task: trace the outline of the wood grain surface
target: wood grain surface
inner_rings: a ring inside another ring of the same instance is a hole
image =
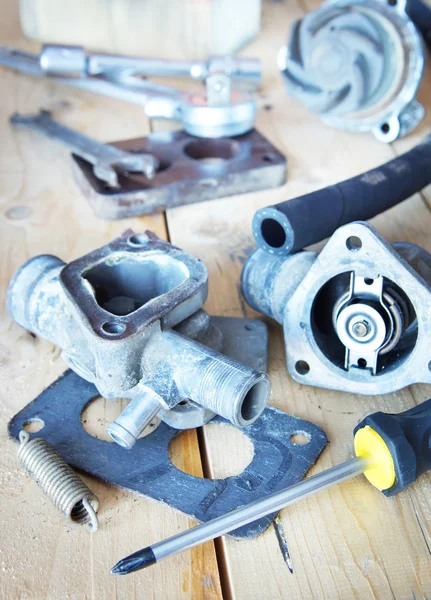
[[[206,59],[208,55],[234,54],[244,44],[258,34],[260,26],[260,0],[161,0],[20,0],[21,25],[24,33],[30,39],[53,43],[83,45],[95,50],[141,56],[176,59]]]
[[[276,529],[284,538],[291,560],[283,558],[274,526],[256,540],[237,542],[227,538],[180,555],[126,578],[111,578],[108,570],[120,557],[191,526],[187,518],[167,506],[125,492],[87,477],[86,481],[100,498],[100,531],[92,536],[82,527],[68,525],[17,465],[16,444],[7,438],[7,421],[65,369],[58,349],[50,343],[30,335],[11,322],[2,302],[0,308],[0,593],[1,599],[232,598],[237,600],[321,598],[338,599],[431,599],[431,475],[427,475],[399,496],[389,500],[359,478],[282,511]],[[42,107],[51,109],[62,122],[105,141],[145,135],[150,128],[140,108],[1,70],[0,119],[0,282],[2,299],[11,276],[26,259],[41,253],[53,253],[67,262],[105,243],[130,226],[139,231],[149,227],[184,250],[202,258],[209,268],[210,294],[206,309],[212,314],[227,316],[254,315],[240,295],[239,278],[242,264],[253,247],[250,225],[255,209],[299,195],[369,169],[408,149],[431,131],[431,111],[415,133],[388,147],[368,135],[344,133],[324,126],[300,104],[287,96],[275,65],[275,56],[294,20],[318,4],[315,0],[275,2],[264,2],[262,35],[246,49],[245,55],[262,57],[265,76],[259,99],[258,129],[288,157],[289,182],[281,188],[179,208],[159,216],[106,223],[95,218],[72,179],[69,154],[56,144],[28,131],[13,131],[6,120],[13,111],[32,112]],[[268,321],[270,336],[269,372],[274,386],[270,404],[322,426],[331,441],[312,472],[321,471],[350,457],[352,450],[352,429],[362,417],[378,409],[397,413],[431,396],[431,386],[417,385],[386,396],[364,397],[302,386],[292,380],[286,372],[281,326]],[[208,425],[201,432],[183,432],[171,446],[172,462],[195,476],[224,477],[241,471],[252,458],[252,450],[242,434],[230,428]],[[372,221],[390,241],[412,241],[431,251],[431,195],[427,190]],[[17,7],[1,0],[0,41],[27,49],[36,48],[19,37]],[[86,429],[101,437],[105,424],[117,415],[121,405],[99,400],[86,411]],[[428,70],[419,97],[427,108],[431,103],[431,78]]]

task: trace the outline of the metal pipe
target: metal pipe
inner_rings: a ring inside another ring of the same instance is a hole
[[[117,563],[112,570],[112,574],[126,574],[146,567],[168,557],[209,541],[284,508],[317,492],[328,488],[363,473],[369,465],[369,460],[357,457],[339,465],[308,478],[288,488],[246,505],[210,521],[199,525],[139,551]]]
[[[255,88],[259,85],[261,76],[261,67],[259,59],[225,56],[215,56],[205,60],[172,60],[87,52],[82,46],[68,46],[52,44],[43,45],[40,55],[40,66],[46,75],[53,76],[83,77],[87,76],[102,75],[116,71],[124,71],[143,76],[174,77],[189,77],[196,80],[205,81],[211,74],[222,73],[232,78],[242,80]]]
[[[139,386],[141,389],[141,393],[131,400],[131,401],[116,420],[108,426],[106,431],[113,441],[125,448],[131,449],[140,435],[156,416],[160,411],[162,407],[157,395],[148,387]]]
[[[166,330],[160,335],[151,339],[145,350],[143,359],[147,372],[153,373],[151,384],[169,406],[171,394],[175,404],[184,399],[188,399],[224,417],[238,427],[248,426],[259,417],[265,406],[270,393],[270,380],[266,373],[253,369],[242,363],[219,353],[171,330]],[[172,379],[169,385],[162,385],[166,378],[158,378],[157,373],[171,373]]]

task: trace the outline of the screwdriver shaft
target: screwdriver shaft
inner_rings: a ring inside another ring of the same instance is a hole
[[[226,514],[171,537],[144,549],[122,560],[113,568],[112,572],[118,574],[125,574],[153,564],[163,559],[201,544],[234,530],[269,514],[277,512],[283,508],[309,496],[362,473],[369,467],[369,461],[363,458],[355,458],[346,462],[310,477],[286,489],[279,491],[234,510]]]

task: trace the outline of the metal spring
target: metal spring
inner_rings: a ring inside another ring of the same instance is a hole
[[[88,523],[87,527],[92,533],[98,529],[98,521],[96,513],[99,506],[99,500],[94,494],[50,445],[47,441],[41,438],[30,439],[30,434],[24,430],[19,433],[20,445],[18,451],[18,457],[27,472],[36,482],[45,494],[60,511],[71,521],[82,524]]]

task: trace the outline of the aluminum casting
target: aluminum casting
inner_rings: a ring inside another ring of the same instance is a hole
[[[303,102],[308,108],[319,115],[326,124],[353,132],[371,131],[379,141],[391,142],[413,130],[424,116],[424,108],[415,98],[422,79],[424,66],[424,53],[422,40],[413,23],[405,11],[406,0],[330,0],[294,24],[287,46],[280,50],[278,61],[289,94]]]
[[[335,232],[319,255],[314,252],[304,251],[284,257],[274,255],[259,249],[250,256],[244,267],[242,278],[242,289],[247,302],[254,308],[275,319],[283,325],[288,370],[294,379],[304,384],[363,394],[380,394],[392,392],[416,382],[431,383],[431,322],[428,314],[431,301],[431,255],[423,249],[412,244],[402,243],[389,244],[373,227],[365,223],[357,222],[343,226]]]
[[[20,268],[9,285],[7,301],[10,315],[21,326],[61,346],[63,360],[80,376],[93,383],[104,398],[130,398],[131,402],[117,420],[107,428],[110,436],[119,444],[129,449],[156,414],[177,428],[195,427],[220,414],[237,426],[244,427],[254,422],[264,409],[270,393],[270,382],[266,374],[219,353],[224,337],[201,308],[208,294],[208,276],[206,267],[200,260],[161,240],[151,232],[137,234],[129,230],[112,242],[68,264],[51,255],[34,257]]]

